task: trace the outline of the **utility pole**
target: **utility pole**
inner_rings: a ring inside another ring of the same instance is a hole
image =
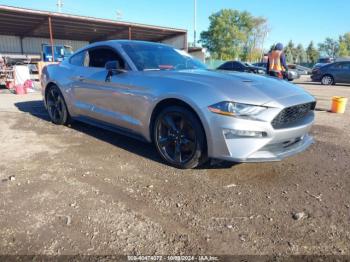
[[[116,10],[116,20],[122,20],[123,16],[123,14],[121,10]]]
[[[56,3],[57,7],[57,11],[59,12],[62,12],[63,2],[63,0],[57,0],[57,5]]]
[[[197,19],[197,0],[194,0],[194,40],[193,45],[195,48],[196,44],[196,35]]]

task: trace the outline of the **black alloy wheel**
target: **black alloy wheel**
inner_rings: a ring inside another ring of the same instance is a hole
[[[64,99],[60,91],[57,86],[51,86],[47,92],[46,97],[46,102],[47,108],[51,121],[55,124],[59,125],[63,125],[68,123],[70,118],[69,115]]]
[[[194,113],[186,108],[177,106],[172,106],[164,109],[158,116],[155,123],[154,134],[154,140],[158,151],[164,160],[173,166],[181,169],[194,168],[204,163],[207,158],[206,155],[206,145],[205,134],[201,125],[198,119]]]

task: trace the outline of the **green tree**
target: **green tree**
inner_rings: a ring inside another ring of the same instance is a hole
[[[287,45],[284,50],[285,55],[286,57],[287,63],[294,63],[294,62],[296,58],[295,50],[296,50],[295,46],[292,40],[287,44]]]
[[[296,48],[294,50],[294,63],[298,64],[306,62],[306,53],[304,47],[303,48],[302,44],[298,44]]]
[[[262,51],[263,47],[263,43],[270,29],[269,29],[266,18],[260,17],[253,17],[252,20],[253,26],[249,32],[248,31],[248,36],[243,53],[240,56],[241,59],[247,61],[257,61],[261,59]]]
[[[204,47],[206,47],[211,54],[212,57],[220,59],[225,59],[248,58],[250,53],[256,48],[256,44],[259,42],[260,34],[258,32],[257,27],[266,23],[266,19],[253,17],[250,13],[231,9],[225,9],[213,14],[209,18],[210,24],[208,30],[201,33],[200,37],[200,41]]]
[[[307,60],[308,64],[309,63],[315,64],[319,58],[320,56],[319,52],[318,51],[314,46],[314,44],[312,40],[306,50]]]
[[[323,43],[319,43],[319,49],[320,53],[329,57],[336,58],[339,52],[339,42],[333,39],[328,37],[328,39],[327,37]]]
[[[339,56],[341,57],[350,56],[350,32],[349,32],[345,34],[344,35],[339,37]]]

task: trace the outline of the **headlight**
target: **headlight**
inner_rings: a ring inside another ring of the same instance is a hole
[[[251,117],[255,116],[259,114],[263,111],[267,109],[266,107],[239,103],[225,101],[209,106],[208,108],[211,112],[223,115],[233,116],[240,117]]]

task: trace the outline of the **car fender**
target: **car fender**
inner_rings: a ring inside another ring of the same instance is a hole
[[[195,112],[199,119],[204,129],[205,134],[206,136],[207,146],[208,152],[211,152],[212,148],[212,142],[209,124],[206,117],[205,117],[203,108],[201,108],[190,98],[186,96],[182,96],[178,94],[172,93],[173,94],[169,94],[162,96],[157,97],[157,100],[154,101],[153,105],[150,109],[148,113],[149,118],[148,119],[148,126],[150,127],[152,123],[151,122],[151,118],[154,111],[158,104],[159,104],[163,101],[170,99],[174,99],[179,100],[185,103],[186,104]],[[146,129],[148,130],[147,134],[143,134],[150,143],[152,140],[152,134],[150,133],[150,129]]]

